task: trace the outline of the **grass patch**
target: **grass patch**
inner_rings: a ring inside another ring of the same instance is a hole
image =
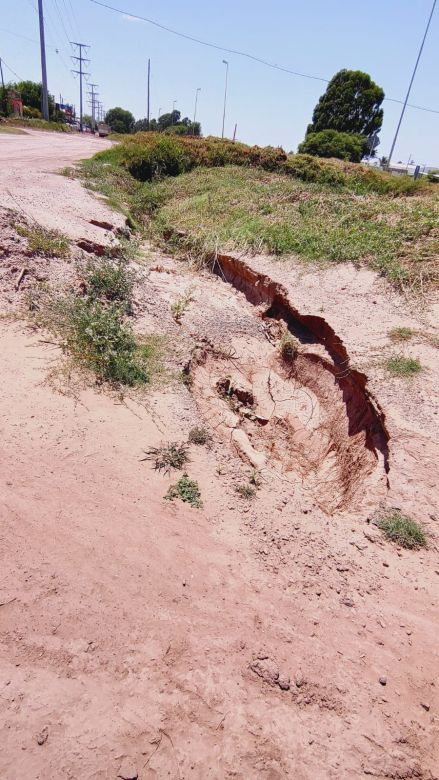
[[[25,131],[18,127],[15,127],[0,123],[0,133],[3,134],[24,135],[28,134]]]
[[[67,257],[70,251],[69,242],[66,236],[57,231],[48,229],[38,225],[27,227],[21,225],[17,225],[16,230],[19,235],[27,239],[30,252],[34,254],[46,257],[56,257],[60,258]]]
[[[31,118],[27,119],[23,118],[9,118],[2,123],[2,126],[17,127],[45,130],[53,132],[69,133],[73,132],[72,128],[67,124],[63,123],[54,122],[36,118]]]
[[[155,469],[169,474],[172,469],[180,470],[189,462],[188,445],[184,443],[178,443],[173,442],[150,448],[146,453],[146,457],[141,460],[153,460]]]
[[[389,515],[381,519],[378,524],[388,539],[407,549],[416,549],[427,546],[427,542],[426,536],[421,526],[413,520],[404,516],[395,510]]]
[[[188,440],[189,443],[198,445],[199,446],[210,445],[212,438],[208,430],[204,427],[194,427],[189,431]]]
[[[178,481],[177,483],[171,486],[165,496],[165,500],[171,500],[179,499],[184,502],[187,503],[196,508],[201,508],[203,504],[201,499],[201,495],[198,484],[197,482],[189,478],[189,476],[185,473]]]
[[[287,156],[282,150],[233,144],[216,139],[174,139],[140,133],[82,163],[79,174],[89,188],[105,195],[110,205],[125,214],[130,225],[146,231],[149,238],[166,247],[201,259],[210,258],[218,251],[265,252],[282,257],[298,257],[307,262],[365,264],[386,277],[398,288],[407,290],[424,289],[438,282],[439,230],[439,195],[431,184],[406,177],[393,177],[360,165],[299,155]]]
[[[408,358],[402,355],[392,355],[385,361],[384,366],[391,375],[397,377],[411,377],[419,373],[422,369],[421,363],[418,359],[409,357]]]
[[[406,327],[396,327],[389,331],[388,335],[391,341],[396,342],[403,342],[408,341],[415,335],[415,331],[413,329]]]
[[[235,486],[235,490],[239,495],[242,498],[249,500],[253,499],[256,495],[256,491],[255,486],[243,484]]]

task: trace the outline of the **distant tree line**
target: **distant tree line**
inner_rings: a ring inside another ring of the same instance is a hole
[[[165,132],[169,134],[201,136],[201,126],[199,122],[193,122],[187,117],[181,118],[181,112],[177,110],[160,115],[157,119],[152,117],[149,121],[145,118],[136,121],[132,113],[120,107],[116,107],[106,112],[105,121],[110,127],[113,132],[126,134],[136,132]]]

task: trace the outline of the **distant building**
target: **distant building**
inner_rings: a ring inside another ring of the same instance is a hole
[[[10,111],[13,116],[21,118],[23,117],[23,105],[20,93],[13,89],[8,89],[8,102],[10,107]]]

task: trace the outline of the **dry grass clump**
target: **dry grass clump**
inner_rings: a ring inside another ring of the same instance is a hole
[[[39,225],[35,224],[30,227],[19,225],[16,228],[17,233],[28,240],[29,249],[33,254],[51,258],[52,257],[65,258],[69,253],[69,242],[67,237],[58,231],[50,230]]]
[[[415,335],[415,331],[408,327],[396,327],[389,331],[388,335],[391,341],[396,342],[404,342],[409,340]]]
[[[395,377],[412,377],[420,372],[422,368],[420,361],[416,358],[408,357],[401,355],[392,355],[385,361],[384,366],[391,375]]]
[[[188,445],[184,443],[169,442],[160,445],[159,447],[153,447],[146,451],[146,457],[141,460],[153,460],[155,469],[159,471],[164,471],[165,474],[170,473],[171,469],[180,470],[189,462]]]

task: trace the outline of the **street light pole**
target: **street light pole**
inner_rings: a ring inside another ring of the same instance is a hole
[[[175,124],[174,123],[174,115],[175,105],[177,101],[175,100],[174,99],[172,107],[171,120],[171,125]]]
[[[414,69],[411,78],[406,96],[396,130],[390,151],[387,164],[387,169],[389,169],[401,125],[403,119],[410,94],[421,56],[427,36],[435,8],[437,0],[434,0],[428,21],[425,31],[418,54]]]
[[[220,137],[224,138],[225,117],[226,113],[227,92],[228,80],[228,69],[229,65],[228,61],[224,60],[222,61],[226,66],[225,84],[224,101],[223,113],[222,128],[222,136]]]
[[[194,114],[193,125],[195,125],[196,118],[197,104],[198,98],[198,94],[201,90],[201,88],[197,88],[196,90],[195,101]]]

